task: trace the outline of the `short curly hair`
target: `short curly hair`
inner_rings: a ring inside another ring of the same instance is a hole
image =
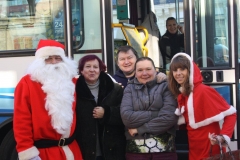
[[[84,66],[86,62],[91,61],[96,59],[99,63],[99,65],[100,71],[104,71],[105,72],[107,67],[106,66],[103,62],[98,56],[94,55],[87,55],[83,57],[79,60],[78,67],[78,71],[80,75],[82,70],[83,71]]]

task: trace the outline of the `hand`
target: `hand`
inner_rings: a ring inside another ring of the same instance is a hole
[[[180,25],[177,26],[177,27],[180,32],[184,34],[183,27]]]
[[[128,129],[128,131],[133,138],[135,135],[137,135],[138,132],[137,129]]]
[[[213,145],[220,143],[222,143],[220,144],[224,143],[224,140],[222,136],[216,135],[214,134],[216,133],[211,133],[213,134],[209,133],[210,144],[211,143]]]
[[[42,159],[38,156],[37,156],[35,157],[34,157],[28,160],[40,160]]]
[[[167,78],[166,74],[165,74],[161,72],[160,71],[157,75],[157,82],[160,82],[167,79]]]
[[[104,108],[100,107],[102,106],[98,106],[94,108],[93,113],[93,117],[96,118],[103,118],[104,112]]]

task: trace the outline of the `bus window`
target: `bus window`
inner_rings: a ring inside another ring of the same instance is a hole
[[[228,38],[228,14],[227,1],[223,0],[203,1],[207,4],[201,6],[202,0],[195,0],[196,18],[196,34],[197,32],[196,39],[197,37],[196,44],[196,53],[197,51],[196,61],[199,67],[210,67],[229,66],[229,51],[228,47],[229,43]]]
[[[16,50],[35,49],[40,39],[54,39],[63,43],[64,43],[64,23],[63,4],[63,0],[14,0],[10,1],[0,1],[0,39],[2,43],[0,43],[0,51],[12,50]],[[73,38],[74,46],[79,46],[82,42],[83,37],[82,28],[82,18],[80,18],[82,10],[82,6],[80,2],[76,0],[72,0],[72,22]]]

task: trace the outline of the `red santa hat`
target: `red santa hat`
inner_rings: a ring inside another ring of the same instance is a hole
[[[65,46],[57,41],[48,39],[44,40],[45,39],[41,39],[39,42],[37,49],[35,53],[35,57],[38,58],[46,58],[52,55],[58,55],[62,57],[62,58],[65,57],[65,52],[64,50]]]

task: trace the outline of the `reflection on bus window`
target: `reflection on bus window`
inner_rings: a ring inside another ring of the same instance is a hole
[[[3,43],[0,43],[0,51],[9,50],[13,50],[36,49],[39,39],[54,39],[63,43],[64,43],[64,15],[63,0],[12,0],[10,1],[0,1],[0,41]],[[80,17],[81,6],[79,0],[72,0],[73,7],[72,11],[73,23],[73,39],[74,45],[79,45],[82,39],[81,36],[83,35],[81,27],[82,23]]]
[[[215,67],[230,66],[229,61],[230,57],[229,56],[229,51],[228,47],[229,43],[228,36],[228,14],[227,1],[223,0],[204,1],[202,0],[195,0],[196,18],[196,45],[196,61],[199,67]],[[202,2],[206,5],[199,7]]]
[[[224,63],[228,63],[229,59],[229,56],[228,47],[224,45],[220,42],[219,44],[218,39],[216,36],[214,46],[214,62],[216,63],[220,63],[220,64]]]
[[[82,9],[82,0],[81,1],[79,0],[71,0],[72,12],[72,26],[73,42],[73,46],[74,48],[78,48],[82,46],[83,42],[83,23],[82,19],[83,15],[81,14],[83,14]]]

